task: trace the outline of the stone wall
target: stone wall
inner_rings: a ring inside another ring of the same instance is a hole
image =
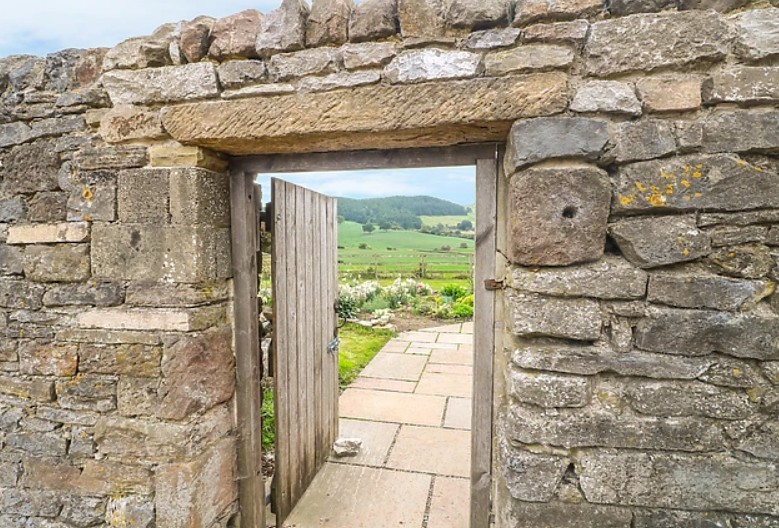
[[[549,528],[777,527],[779,521],[779,296],[774,291],[779,269],[779,8],[739,0],[445,0],[316,0],[311,10],[302,0],[286,0],[271,14],[248,11],[217,21],[206,17],[170,25],[107,50],[66,51],[43,58],[13,57],[0,61],[0,223],[0,332],[0,526],[22,527],[158,526],[164,528],[237,525],[229,282],[229,207],[225,155],[430,146],[485,141],[508,143],[499,216],[507,234],[501,244],[507,265],[503,308],[506,330],[497,359],[494,503],[497,526]]]

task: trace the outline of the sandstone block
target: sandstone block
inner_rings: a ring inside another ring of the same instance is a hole
[[[24,249],[19,247],[12,247],[5,245],[0,246],[0,275],[21,275],[23,272],[23,259]]]
[[[90,253],[88,244],[60,244],[52,246],[30,246],[26,248],[23,267],[27,279],[37,282],[79,282],[87,280],[90,276]]]
[[[157,505],[157,524],[171,528],[185,528],[191,526],[211,526],[238,497],[235,453],[236,449],[233,439],[228,438],[221,441],[191,462],[163,465],[155,471],[155,497]]]
[[[232,60],[219,65],[217,69],[220,85],[226,89],[236,88],[248,85],[256,84],[264,81],[267,73],[267,69],[264,62],[257,60]]]
[[[719,12],[725,12],[740,8],[749,3],[747,0],[681,0],[679,3],[679,9],[694,9],[705,10],[712,9]]]
[[[708,258],[708,262],[716,267],[720,271],[730,276],[749,279],[760,279],[770,274],[774,268],[775,263],[769,248],[761,244],[747,244],[738,246],[728,246],[716,249]]]
[[[564,297],[589,297],[605,299],[642,299],[646,293],[648,277],[645,272],[616,257],[607,257],[594,263],[562,268],[530,268],[512,267],[508,286],[521,291]]]
[[[403,83],[416,83],[434,80],[444,80],[468,78],[475,77],[480,73],[481,59],[479,55],[463,51],[448,51],[437,49],[408,50],[394,58],[384,71],[384,75],[392,84]]]
[[[198,147],[180,145],[176,144],[153,145],[149,150],[150,162],[151,167],[195,167],[204,169],[214,172],[222,172],[227,169],[228,163],[226,159],[216,152]]]
[[[0,281],[0,306],[5,308],[18,309],[38,310],[42,305],[42,300],[45,290],[45,286],[20,280],[4,279]]]
[[[27,221],[34,222],[52,223],[66,220],[66,210],[67,194],[60,192],[38,192],[29,203],[29,207],[27,213]]]
[[[589,394],[589,382],[587,378],[565,375],[512,370],[509,376],[509,394],[517,401],[546,408],[569,407],[583,407],[588,404]]]
[[[544,413],[517,405],[512,407],[509,416],[510,423],[507,433],[512,440],[527,444],[544,444],[567,448],[600,447],[611,447],[625,449],[636,449],[671,450],[691,452],[721,450],[726,443],[717,420],[702,418],[666,418],[617,415],[607,411],[591,409],[557,409],[557,415],[552,419]]]
[[[697,228],[694,217],[685,216],[625,219],[609,225],[609,232],[624,256],[632,263],[641,268],[650,268],[694,260],[707,255],[711,252],[710,240],[707,234]]]
[[[332,74],[322,77],[311,77],[302,79],[298,84],[298,90],[304,92],[309,91],[313,92],[318,91],[328,91],[343,88],[350,88],[378,83],[381,79],[381,73],[377,71],[359,71],[357,72],[344,72]]]
[[[258,10],[249,9],[218,20],[214,23],[210,33],[211,43],[208,54],[211,58],[221,61],[232,58],[252,58],[257,56],[256,44],[263,16]]]
[[[527,73],[537,71],[545,71],[557,69],[567,69],[572,65],[574,58],[574,52],[567,46],[539,44],[529,44],[508,50],[489,53],[485,58],[485,71],[487,76],[501,76],[516,73]]]
[[[352,0],[314,0],[307,22],[306,35],[306,46],[313,47],[344,44],[348,39],[348,29],[350,17],[354,4]]]
[[[105,461],[87,460],[81,475],[76,481],[76,487],[86,493],[100,495],[135,493],[140,494],[149,494],[152,490],[152,472],[146,468],[119,463],[112,461]]]
[[[618,163],[656,158],[675,152],[677,147],[675,136],[671,125],[664,121],[642,121],[621,123],[616,126],[614,141],[615,145],[611,152]],[[654,191],[648,194],[657,201],[656,197],[658,193]],[[663,198],[665,193],[661,191],[659,198]]]
[[[222,93],[221,98],[227,100],[279,95],[296,93],[296,89],[294,85],[289,83],[272,83],[270,84],[265,84],[250,86],[238,89],[227,90]]]
[[[641,104],[636,97],[634,88],[629,84],[613,81],[592,81],[585,84],[578,89],[571,104],[571,110],[575,112],[599,112],[631,115],[636,116],[640,115],[642,111]]]
[[[219,323],[224,317],[225,306],[211,306],[194,309],[136,309],[114,308],[95,310],[79,314],[76,319],[78,325],[82,328],[121,330],[168,331],[177,331],[188,332],[202,330]]]
[[[170,173],[170,185],[169,204],[172,223],[177,224],[195,225],[202,224],[217,227],[230,227],[230,183],[228,174],[220,174],[196,168],[173,169]]]
[[[147,420],[125,418],[113,416],[99,419],[95,429],[95,439],[99,453],[109,456],[114,456],[130,460],[141,458],[145,460],[164,460],[171,457],[181,457],[187,453],[188,439],[188,428],[182,425],[166,423],[160,423]]]
[[[366,42],[380,40],[395,35],[398,30],[398,0],[365,0],[352,7],[351,16],[349,21],[348,34],[350,42]]]
[[[714,113],[703,121],[703,141],[704,149],[708,152],[732,152],[755,151],[767,151],[779,148],[779,112],[774,111],[757,113],[742,110],[736,111]]]
[[[439,4],[434,0],[398,0],[398,16],[401,33],[404,38],[415,37],[440,37],[444,35],[446,22],[445,17],[444,6]]]
[[[552,499],[563,476],[569,464],[569,460],[564,457],[532,453],[507,447],[502,457],[502,464],[505,469],[506,486],[512,498],[519,500],[534,501],[548,501]]]
[[[70,222],[68,223],[44,224],[20,224],[10,226],[6,243],[10,245],[19,244],[43,244],[89,242],[90,233],[90,227],[88,223],[82,222]]]
[[[148,104],[181,101],[214,97],[219,95],[219,89],[215,66],[209,63],[197,63],[179,66],[171,66],[134,71],[126,70],[116,70],[105,73],[102,78],[102,82],[114,105],[129,104]]]
[[[84,344],[79,346],[79,372],[95,374],[124,375],[139,377],[153,377],[158,376],[163,351],[160,347],[135,344],[111,345]]]
[[[120,143],[126,141],[142,139],[153,139],[160,138],[165,136],[160,117],[159,112],[147,111],[131,106],[117,106],[107,112],[100,122],[100,134],[107,143]]]
[[[449,26],[454,28],[471,30],[478,29],[482,29],[504,25],[508,22],[510,11],[510,4],[505,0],[453,0],[449,6],[446,19]]]
[[[170,213],[169,209],[170,197],[170,171],[163,169],[134,169],[120,172],[118,176],[117,196],[118,208],[118,216],[121,222],[131,223],[166,224],[170,222]]]
[[[70,410],[52,407],[37,406],[36,417],[41,419],[64,424],[79,425],[90,427],[96,425],[99,414],[91,411],[86,411]]]
[[[674,355],[699,356],[717,352],[740,358],[752,358],[764,361],[776,360],[779,356],[779,325],[776,318],[762,315],[740,314],[700,310],[666,309],[653,313],[650,317],[640,320],[636,328],[636,346],[644,350]]]
[[[41,489],[55,491],[68,490],[73,479],[77,478],[80,473],[79,468],[52,458],[41,458],[27,457],[23,460],[25,474],[21,483],[22,487],[26,488]]]
[[[729,226],[717,226],[708,230],[712,240],[712,246],[717,247],[744,244],[754,242],[766,242],[769,227],[765,226],[752,225],[743,227]]]
[[[648,77],[637,81],[636,87],[647,112],[679,112],[695,110],[701,107],[701,80],[694,78],[654,77]]]
[[[602,451],[584,454],[579,461],[581,486],[587,499],[593,502],[665,508],[673,508],[682,503],[687,509],[739,511],[755,513],[760,512],[776,515],[779,511],[779,489],[776,483],[776,464],[744,461],[725,455],[695,455]],[[735,482],[750,482],[749,486],[735,486]]]
[[[123,300],[123,293],[121,285],[114,283],[107,283],[89,282],[82,284],[68,284],[56,285],[48,289],[43,298],[43,304],[50,307],[67,306],[114,306],[120,304]]]
[[[779,209],[774,210],[764,210],[748,211],[729,213],[704,213],[699,216],[699,225],[705,227],[724,224],[735,226],[747,226],[751,224],[774,223],[779,221]]]
[[[671,382],[656,381],[652,382],[638,382],[629,384],[624,394],[631,408],[640,413],[657,416],[700,416],[724,420],[737,420],[749,418],[756,410],[745,393],[716,387],[700,382]]]
[[[103,376],[79,376],[73,379],[65,381],[58,381],[56,385],[57,401],[62,408],[73,410],[87,410],[101,412],[108,412],[116,409],[116,380]]]
[[[261,23],[256,44],[256,50],[260,57],[266,58],[277,53],[291,52],[303,49],[305,45],[306,21],[309,15],[309,9],[307,3],[303,0],[282,0],[280,7],[264,17]]]
[[[701,210],[734,211],[749,209],[767,208],[779,202],[779,174],[754,166],[734,155],[719,154],[715,155],[692,155],[632,164],[619,169],[613,206],[615,213],[642,212],[662,208],[674,211],[696,211]]]
[[[172,64],[169,49],[169,39],[152,36],[146,36],[127,39],[108,51],[103,62],[103,71],[107,71],[119,69],[136,69],[162,67]]]
[[[21,474],[21,468],[17,462],[0,461],[0,486],[6,488],[12,488],[16,487],[19,477]]]
[[[95,497],[83,497],[71,495],[63,498],[64,504],[60,515],[63,520],[77,526],[88,526],[98,524],[103,521],[105,517],[106,499]]]
[[[70,179],[69,184],[72,188],[67,203],[68,212],[67,219],[72,222],[85,221],[114,221],[116,217],[116,186],[117,176],[115,171],[107,170],[99,171],[79,171]]]
[[[731,29],[717,13],[696,11],[664,14],[645,14],[593,23],[585,50],[587,71],[593,75],[601,77],[634,71],[650,71],[667,66],[681,66],[700,61],[719,61],[727,55]]]
[[[428,145],[458,144],[465,133],[473,141],[504,137],[508,122],[519,118],[550,114],[562,111],[567,105],[566,77],[561,74],[543,74],[499,79],[476,79],[468,81],[448,81],[411,86],[366,86],[333,94],[315,93],[302,99],[296,95],[256,98],[249,100],[183,105],[169,108],[162,114],[166,129],[180,142],[212,147],[231,154],[286,152],[294,147],[298,152],[303,139],[306,151],[336,150],[360,148],[387,148],[420,143],[420,137],[426,136]],[[348,145],[337,139],[339,135],[349,138]],[[361,108],[360,116],[354,115],[353,108]],[[239,143],[235,137],[250,138]],[[333,104],[335,96],[340,103]]]
[[[274,82],[283,82],[311,75],[321,75],[337,71],[341,59],[340,52],[333,48],[322,48],[305,50],[293,53],[273,55],[268,66],[269,73]]]
[[[177,226],[173,227],[141,226],[123,226],[102,224],[93,226],[92,247],[92,256],[95,276],[106,279],[141,280],[170,280],[175,282],[194,283],[230,277],[231,270],[229,229],[204,226]]]
[[[163,380],[159,390],[161,402],[156,414],[163,419],[181,420],[194,413],[206,411],[218,404],[229,400],[234,392],[234,371],[232,345],[232,332],[230,328],[225,328],[193,338],[183,338],[167,351],[162,364]]]
[[[652,13],[659,12],[676,4],[671,0],[616,0],[609,3],[609,12],[613,15],[618,17],[641,13]]]
[[[153,416],[159,405],[158,394],[158,387],[161,381],[156,378],[141,378],[124,376],[119,379],[117,387],[117,405],[119,413],[123,416],[133,417],[140,416]]]
[[[57,333],[57,339],[61,341],[77,343],[94,343],[106,345],[113,344],[132,344],[155,345],[161,344],[160,336],[158,334],[139,331],[94,330],[74,329],[69,328],[61,330]]]
[[[61,164],[59,155],[55,151],[53,141],[44,140],[13,148],[3,160],[3,171],[4,177],[2,187],[6,193],[13,194],[53,190],[58,189],[58,172]]]
[[[600,311],[596,301],[585,299],[567,299],[535,296],[521,294],[507,296],[507,307],[510,317],[509,321],[511,334],[530,337],[546,336],[585,341],[594,341],[600,337],[602,324]]]
[[[522,30],[522,43],[533,43],[568,44],[580,49],[586,39],[589,28],[589,22],[585,20],[576,20],[576,21],[552,23],[553,24],[536,24],[527,27]]]
[[[4,377],[0,376],[0,393],[24,399],[30,399],[38,401],[51,401],[53,394],[53,383],[41,380],[28,381],[9,377]]]
[[[0,199],[0,222],[7,223],[12,223],[25,218],[27,210],[27,203],[22,197],[17,196],[9,198]]]
[[[20,122],[16,122],[0,125],[0,147],[7,147],[21,144],[32,139],[33,136],[30,128],[26,123]]]
[[[648,301],[683,308],[701,308],[728,311],[735,311],[740,310],[746,305],[753,305],[770,294],[774,288],[770,281],[762,280],[741,280],[723,277],[716,275],[703,276],[699,274],[676,274],[665,273],[652,275],[649,282]]]
[[[630,509],[584,503],[546,502],[548,503],[513,501],[506,509],[504,514],[509,517],[509,525],[518,528],[626,528],[631,526],[632,514]]]
[[[525,165],[539,162],[546,159],[569,158],[597,159],[609,141],[608,122],[599,119],[556,117],[544,117],[516,122],[512,128],[507,148],[506,165],[508,173],[513,172]],[[555,141],[548,140],[555,137]]]
[[[54,493],[50,491],[26,490],[15,488],[10,488],[0,491],[0,510],[4,514],[16,516],[39,516],[52,518],[57,516],[62,506],[62,500]],[[11,528],[21,528],[21,524],[16,526],[11,525]]]
[[[724,102],[745,104],[750,103],[774,103],[779,102],[779,68],[773,67],[734,67],[722,72],[716,73],[707,79],[703,85],[703,99],[708,104],[715,104]]]
[[[779,8],[773,7],[765,9],[748,10],[733,17],[732,21],[736,30],[736,41],[734,45],[735,51],[739,58],[749,61],[755,61],[774,57],[779,54]]]
[[[738,449],[759,458],[770,460],[774,462],[779,462],[779,424],[775,421],[767,421],[754,429],[746,436],[738,442]]]
[[[10,447],[21,450],[32,455],[40,456],[59,457],[63,457],[66,453],[67,443],[66,439],[56,432],[36,432],[26,431],[24,432],[10,433],[6,435],[5,444]]]
[[[102,147],[81,149],[74,157],[74,166],[78,169],[88,171],[104,169],[117,169],[143,167],[147,162],[147,151],[146,147],[130,146],[125,147]]]
[[[131,306],[150,307],[186,307],[197,306],[227,300],[228,296],[227,286],[225,282],[198,284],[173,284],[162,282],[144,282],[133,282],[128,285],[126,295],[126,304]]]
[[[65,376],[75,376],[78,363],[77,347],[73,345],[32,342],[23,344],[19,349],[20,371],[25,374],[38,375]]]
[[[397,54],[397,49],[394,43],[375,43],[347,44],[341,47],[341,51],[344,65],[347,69],[356,69],[378,67],[388,64]]]
[[[524,26],[533,23],[543,21],[572,20],[580,18],[586,18],[595,15],[603,10],[605,4],[596,0],[579,0],[573,1],[551,0],[519,0],[517,4],[513,26]]]
[[[517,28],[502,28],[500,29],[492,29],[473,32],[464,40],[464,47],[471,50],[490,50],[500,48],[513,47],[518,41],[521,34],[521,30]]]
[[[129,497],[112,498],[108,503],[105,514],[105,522],[110,526],[120,526],[125,525],[140,528],[153,528],[155,525],[155,507],[154,502],[140,497],[129,496]]]
[[[598,260],[604,253],[611,190],[607,175],[601,170],[594,167],[573,167],[569,168],[532,168],[518,173],[511,179],[510,188],[509,231],[509,258],[511,262],[527,266],[546,265],[550,266],[565,265]],[[518,145],[514,142],[508,149],[517,151],[513,158],[535,161],[534,145],[524,146],[527,141],[533,142],[534,138],[522,135],[525,127],[514,126],[511,137],[519,137],[522,144]],[[565,150],[564,138],[559,138],[557,146]]]
[[[179,45],[180,51],[189,63],[195,63],[199,62],[207,56],[210,45],[210,34],[216,19],[206,16],[202,16],[182,24],[179,41]]]

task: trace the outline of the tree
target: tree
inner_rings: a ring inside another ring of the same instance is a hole
[[[392,223],[388,221],[383,221],[379,223],[379,228],[384,231],[387,231],[393,228]]]
[[[456,226],[458,230],[465,231],[470,231],[473,229],[473,225],[471,221],[469,220],[463,220]]]
[[[375,229],[375,228],[373,224],[368,222],[368,223],[363,224],[362,227],[363,232],[368,233],[372,233]]]

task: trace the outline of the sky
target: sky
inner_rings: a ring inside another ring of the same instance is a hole
[[[41,56],[67,48],[111,47],[128,38],[150,34],[163,23],[192,19],[203,14],[218,18],[251,8],[267,13],[279,6],[280,0],[0,0],[4,28],[0,35],[0,57],[18,54],[28,54]],[[475,202],[474,176],[475,172],[473,167],[451,169],[437,169],[386,171],[360,171],[348,173],[311,173],[303,175],[285,174],[283,178],[329,195],[359,198],[399,195],[431,195],[469,206]],[[267,196],[270,187],[266,180]]]

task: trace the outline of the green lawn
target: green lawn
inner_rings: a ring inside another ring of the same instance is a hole
[[[421,219],[424,225],[434,227],[439,224],[449,227],[454,227],[462,221],[465,220],[469,220],[473,223],[475,223],[475,206],[470,206],[469,214],[465,215],[441,216],[420,216]]]
[[[348,323],[338,331],[341,342],[339,353],[339,380],[342,390],[352,383],[362,370],[394,335],[392,331],[384,329],[367,328],[357,324]]]
[[[392,230],[384,232],[378,229],[372,233],[363,233],[361,224],[346,221],[338,225],[338,241],[340,246],[348,250],[357,250],[361,243],[365,243],[372,249],[363,251],[388,252],[388,248],[397,248],[394,250],[407,252],[411,251],[432,252],[436,251],[442,246],[449,245],[453,252],[474,253],[474,241],[465,238],[439,236],[413,231]],[[461,243],[466,243],[468,248],[460,248]]]

